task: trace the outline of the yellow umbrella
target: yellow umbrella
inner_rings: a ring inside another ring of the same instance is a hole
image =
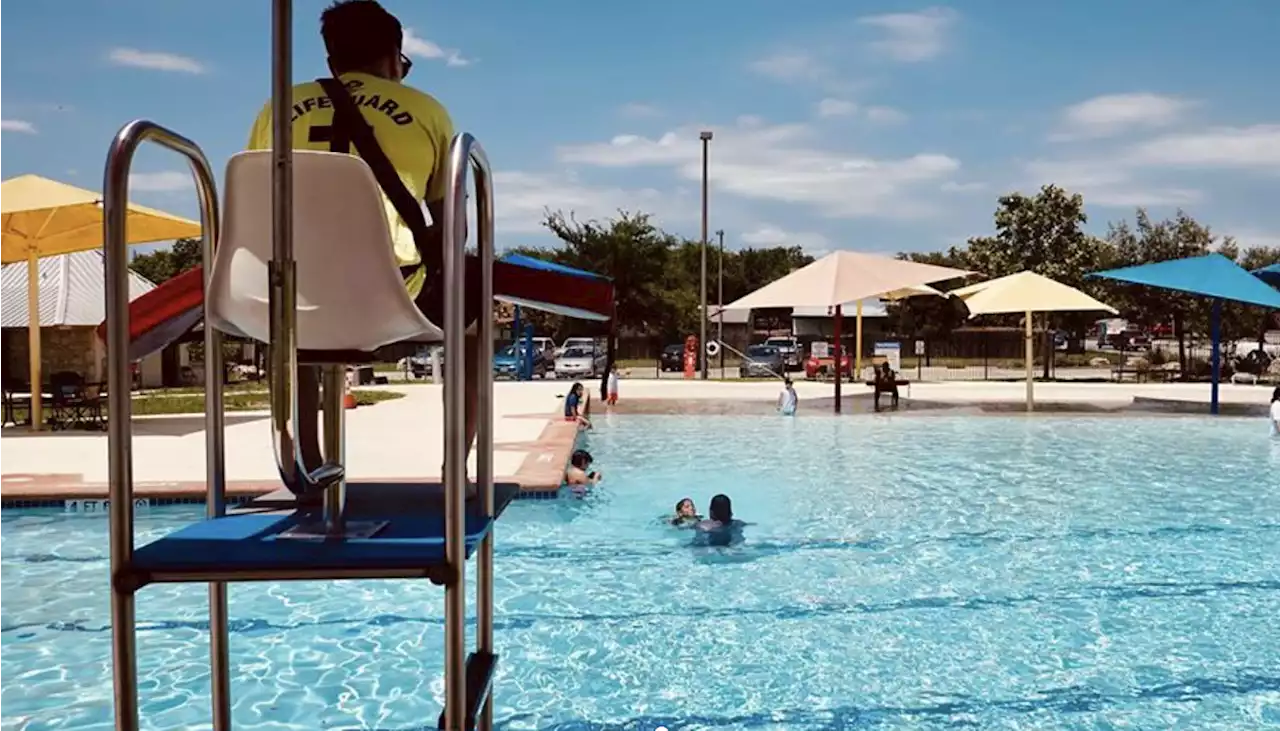
[[[0,260],[4,263],[27,261],[28,277],[29,338],[32,428],[39,430],[42,425],[40,336],[39,329],[39,258],[102,247],[103,218],[102,195],[35,175],[23,175],[0,182]],[[129,245],[200,236],[201,224],[156,210],[130,204],[126,220],[126,235]]]
[[[951,296],[926,284],[917,284],[882,293],[874,298],[883,301],[898,301],[919,296],[937,296],[945,298]],[[856,304],[855,317],[855,356],[854,373],[861,379],[861,356],[863,348],[863,300],[859,300]]]
[[[964,301],[972,318],[980,315],[1017,313],[1025,315],[1025,344],[1027,411],[1034,411],[1034,389],[1032,316],[1034,312],[1089,311],[1103,311],[1118,314],[1115,309],[1076,289],[1032,272],[1026,271],[953,290],[950,294]]]

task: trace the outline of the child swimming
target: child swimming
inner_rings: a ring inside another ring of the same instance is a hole
[[[700,521],[702,518],[696,511],[695,505],[691,498],[686,497],[677,502],[674,517],[670,519],[671,525],[678,527],[691,527]]]

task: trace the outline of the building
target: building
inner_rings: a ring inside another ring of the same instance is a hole
[[[42,258],[39,262],[39,315],[41,338],[42,373],[45,379],[55,372],[70,371],[82,374],[89,382],[101,382],[106,380],[105,345],[95,332],[105,316],[104,256],[100,249]],[[7,383],[29,383],[29,360],[27,272],[26,261],[3,265],[0,271],[0,332],[2,336],[3,377]],[[140,376],[144,386],[158,386],[161,382],[161,357],[157,354],[144,359],[140,368]],[[129,294],[131,300],[155,288],[155,284],[130,271]]]

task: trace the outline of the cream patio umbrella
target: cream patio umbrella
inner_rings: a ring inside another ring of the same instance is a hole
[[[1118,315],[1115,309],[1074,288],[1029,271],[1019,273],[953,290],[949,293],[965,302],[971,318],[982,315],[997,314],[1025,314],[1026,407],[1028,412],[1034,411],[1034,372],[1033,367],[1034,349],[1032,319],[1034,312],[1103,311]]]
[[[886,256],[849,251],[837,251],[791,273],[734,302],[725,305],[723,309],[754,309],[807,307],[826,308],[833,311],[835,320],[835,411],[840,412],[840,333],[844,304],[876,297],[889,298],[933,293],[938,290],[922,291],[922,285],[968,276],[970,272],[951,268],[908,261]]]
[[[103,223],[102,195],[35,175],[23,175],[0,182],[0,259],[4,263],[26,261],[28,274],[29,342],[32,429],[38,430],[42,427],[41,368],[39,311],[39,258],[102,247]],[[131,203],[127,211],[126,234],[129,245],[199,236],[202,230],[199,223]]]

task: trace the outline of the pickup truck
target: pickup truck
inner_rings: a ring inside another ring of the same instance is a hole
[[[777,349],[782,358],[785,370],[797,370],[801,368],[800,352],[798,342],[794,337],[772,337],[765,340],[762,345]]]

